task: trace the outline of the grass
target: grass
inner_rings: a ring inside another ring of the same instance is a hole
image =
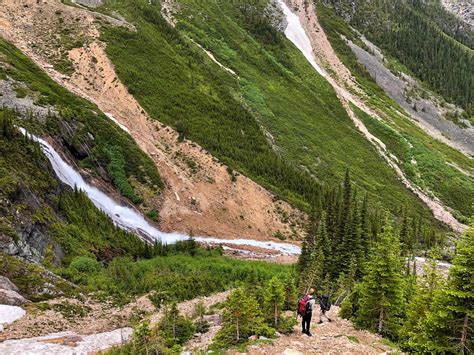
[[[340,180],[348,166],[358,187],[369,192],[372,197],[394,213],[401,205],[408,205],[426,217],[431,218],[425,206],[399,182],[395,174],[353,125],[330,85],[312,69],[298,50],[279,33],[260,24],[252,24],[251,15],[240,13],[238,4],[186,0],[180,1],[182,10],[178,25],[179,32],[170,27],[161,17],[158,2],[150,5],[138,0],[128,0],[123,2],[111,1],[100,10],[107,12],[116,10],[138,26],[137,34],[122,28],[106,28],[102,37],[107,43],[107,53],[114,63],[118,76],[152,117],[174,127],[185,123],[187,137],[199,143],[225,163],[300,207],[306,207],[317,189],[310,186],[322,183],[331,185]],[[187,38],[191,38],[213,53],[220,62],[238,73],[240,80],[220,68]],[[263,132],[267,130],[273,137],[279,152],[273,150]]]

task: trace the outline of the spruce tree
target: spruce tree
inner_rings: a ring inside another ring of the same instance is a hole
[[[363,252],[363,257],[364,261],[367,258],[370,245],[370,238],[368,222],[368,194],[366,193],[363,200],[362,207],[360,213],[360,228],[359,226],[360,233],[360,237],[361,245]]]
[[[292,275],[288,275],[285,280],[284,283],[285,297],[284,310],[290,310],[294,311],[296,309],[298,300],[298,295],[294,279]]]
[[[265,290],[264,299],[264,307],[265,313],[271,321],[271,323],[274,327],[278,326],[280,315],[285,305],[285,292],[284,287],[278,277],[274,276],[269,282]]]
[[[343,185],[343,194],[342,207],[339,218],[337,230],[336,247],[337,255],[335,255],[337,262],[337,271],[338,273],[345,270],[348,262],[348,257],[350,257],[350,253],[348,249],[350,241],[349,242],[348,232],[351,214],[351,208],[352,198],[351,185],[349,171],[347,168]]]
[[[396,337],[398,333],[404,306],[403,289],[403,282],[401,270],[399,243],[398,239],[394,234],[391,224],[387,220],[384,228],[373,248],[371,255],[366,267],[366,273],[361,284],[360,293],[359,308],[357,312],[357,323],[364,328],[376,331],[381,334]]]
[[[246,295],[242,288],[239,288],[233,291],[226,301],[222,317],[222,326],[215,338],[214,343],[219,347],[227,347],[233,344],[238,344],[246,340],[250,336],[256,333],[263,324],[263,320],[259,306],[255,298],[250,295]]]
[[[426,265],[424,267],[424,273],[418,277],[418,282],[414,284],[413,295],[410,300],[407,308],[407,318],[404,324],[402,332],[405,339],[405,345],[411,350],[418,348],[420,342],[423,342],[422,331],[423,323],[426,318],[426,314],[431,310],[435,294],[444,287],[444,279],[438,270],[437,259],[439,254],[435,251],[432,251]]]
[[[427,314],[426,320],[422,326],[423,330],[417,349],[424,352],[443,353],[455,353],[468,354],[472,350],[474,333],[473,329],[474,307],[474,221],[471,219],[471,228],[464,233],[457,244],[457,248],[455,257],[453,261],[453,266],[450,268],[447,287],[436,292],[433,304],[431,311]]]

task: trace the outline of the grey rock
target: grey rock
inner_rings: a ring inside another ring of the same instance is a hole
[[[0,292],[0,304],[8,305],[13,306],[19,306],[27,302],[27,299],[26,299],[18,293],[14,291],[10,290],[1,289]]]
[[[6,277],[4,276],[0,276],[0,289],[13,291],[15,292],[19,292],[17,286]]]

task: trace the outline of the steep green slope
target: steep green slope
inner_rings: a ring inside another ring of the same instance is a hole
[[[104,261],[109,260],[116,256],[125,255],[140,256],[144,251],[144,244],[134,235],[125,232],[115,227],[110,219],[95,207],[85,194],[79,191],[74,191],[58,181],[48,160],[41,150],[38,144],[24,137],[13,125],[14,114],[9,111],[0,110],[0,236],[0,250],[32,260],[43,263],[48,266],[57,265],[67,265],[77,255],[90,255]]]
[[[50,135],[76,158],[79,164],[107,181],[111,180],[121,193],[135,203],[141,203],[143,198],[136,188],[132,187],[132,181],[146,190],[157,194],[163,186],[162,182],[154,164],[149,157],[141,151],[131,137],[123,131],[93,105],[89,102],[71,93],[56,83],[50,78],[28,58],[12,45],[0,38],[0,80],[13,80],[13,86],[27,85],[21,88],[21,95],[31,97],[34,101],[34,105],[48,108],[52,113],[35,120],[31,119],[22,121],[21,125],[33,132]]]
[[[370,132],[383,141],[391,152],[399,159],[401,167],[410,179],[419,186],[430,191],[447,205],[453,209],[456,217],[466,223],[473,213],[474,189],[474,180],[471,176],[474,169],[474,161],[461,153],[432,138],[402,114],[403,110],[396,102],[388,97],[377,85],[362,65],[358,63],[357,59],[340,35],[342,35],[363,47],[356,33],[350,29],[346,22],[329,7],[319,4],[317,8],[318,19],[341,61],[350,69],[359,84],[368,95],[368,104],[378,111],[385,122],[376,121],[359,110],[354,109],[357,115],[363,120]],[[466,173],[461,170],[472,173]]]
[[[191,139],[196,141],[229,165],[301,206],[310,201],[315,188],[310,175],[318,182],[332,185],[340,179],[348,166],[356,183],[393,212],[407,204],[426,217],[430,215],[425,206],[399,182],[395,174],[353,125],[329,84],[313,70],[298,50],[261,15],[267,1],[257,2],[256,6],[243,6],[244,2],[180,1],[179,32],[170,27],[161,17],[159,4],[136,0],[129,0],[124,2],[111,1],[101,10],[107,12],[117,10],[138,27],[137,34],[118,28],[106,28],[102,38],[107,42],[107,53],[115,64],[118,75],[151,116],[177,128]],[[212,52],[220,62],[237,72],[238,79],[218,67],[189,38],[193,39]],[[275,145],[273,150],[263,131],[269,132]]]

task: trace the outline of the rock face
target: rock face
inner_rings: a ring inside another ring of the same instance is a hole
[[[17,292],[10,290],[0,289],[0,304],[14,306],[18,306],[23,304],[27,302],[27,300]]]
[[[16,285],[11,282],[7,277],[0,276],[0,304],[14,306],[18,306],[23,304],[28,301],[23,296],[18,293],[19,291]]]
[[[11,282],[7,277],[1,276],[0,277],[0,289],[3,290],[10,290],[15,292],[19,292],[19,291],[16,285]]]

